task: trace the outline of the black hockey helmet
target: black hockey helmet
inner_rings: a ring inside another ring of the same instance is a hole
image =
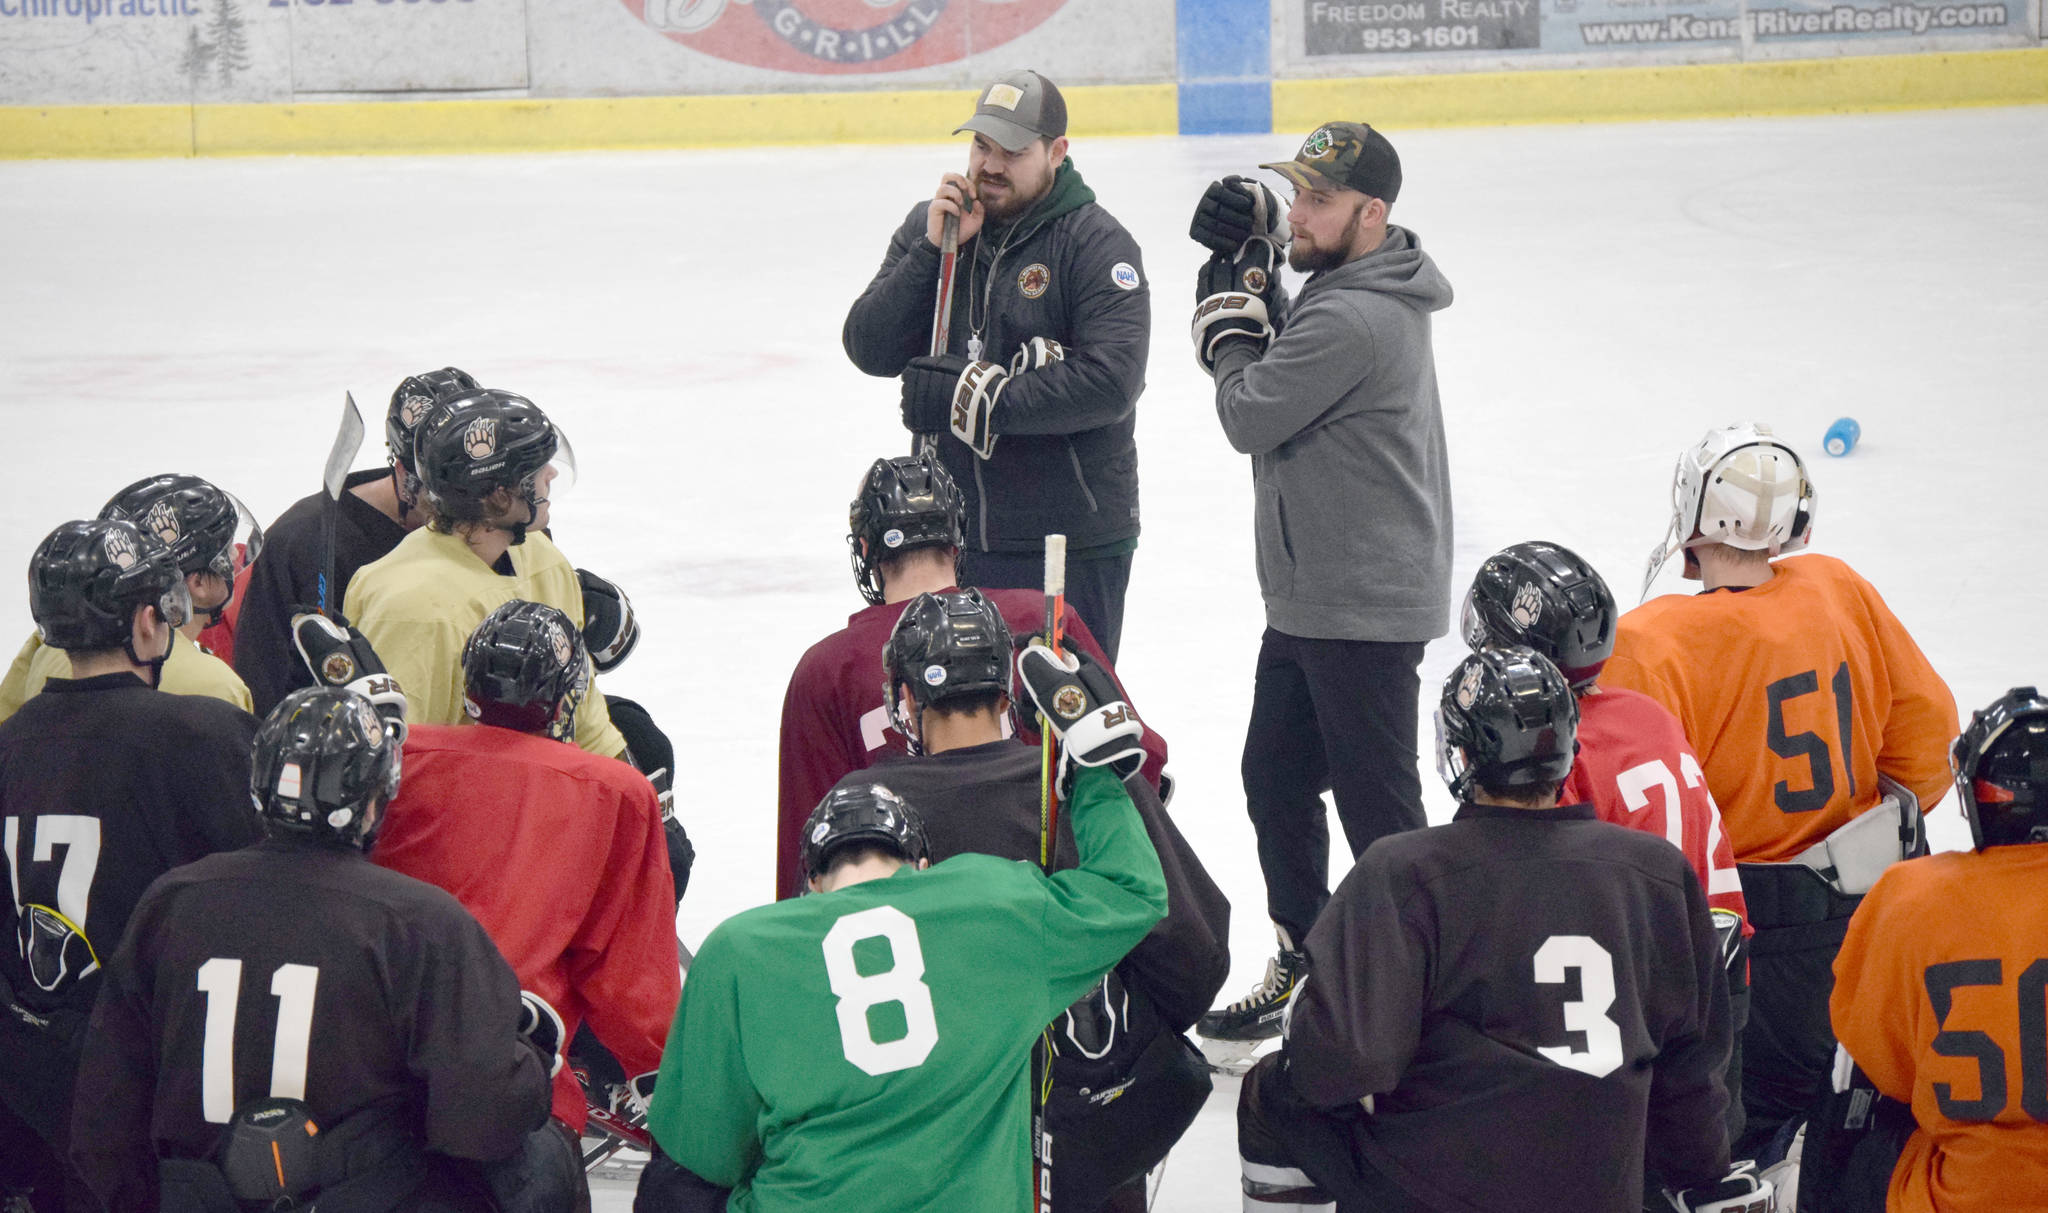
[[[1557,667],[1542,655],[1525,646],[1487,646],[1467,655],[1445,681],[1437,715],[1439,770],[1454,797],[1466,801],[1474,784],[1496,795],[1562,781],[1570,772],[1575,755],[1578,708],[1575,694]]]
[[[852,844],[879,846],[896,854],[906,863],[915,864],[928,858],[929,849],[924,826],[918,811],[885,786],[869,783],[836,788],[826,795],[807,818],[801,838],[801,859],[806,877],[817,878],[829,870],[836,855]]]
[[[538,485],[541,472],[552,464],[558,472],[550,493],[565,491],[575,478],[574,455],[566,439],[538,406],[516,394],[495,389],[478,389],[439,399],[414,434],[414,452],[425,498],[438,517],[449,522],[488,521],[486,501],[497,489],[507,489],[527,503],[531,519],[542,499]],[[528,522],[513,524],[514,542],[522,542]]]
[[[34,551],[29,566],[29,607],[43,643],[68,650],[125,649],[141,664],[131,651],[134,609],[151,605],[170,627],[183,626],[192,612],[187,584],[170,550],[152,534],[123,519],[97,519],[62,523]]]
[[[498,607],[471,633],[462,655],[466,712],[481,723],[567,740],[573,737],[575,716],[588,684],[588,657],[581,635],[569,616],[552,606],[515,599]]]
[[[374,838],[374,808],[396,795],[400,780],[400,742],[366,697],[344,687],[308,687],[293,691],[272,710],[258,730],[253,745],[250,789],[257,812],[275,829],[367,850]]]
[[[184,575],[210,573],[226,582],[225,597],[207,610],[208,623],[218,623],[232,597],[236,573],[260,554],[264,535],[248,507],[232,494],[199,477],[182,474],[162,474],[137,481],[117,493],[102,507],[100,518],[126,520],[163,541]]]
[[[884,601],[879,566],[884,560],[915,549],[939,546],[958,548],[964,544],[964,500],[955,482],[935,456],[920,455],[878,459],[869,467],[850,506],[848,541],[852,566],[862,597],[872,605]]]
[[[1976,850],[1991,846],[2048,842],[2048,701],[2035,687],[2012,688],[1990,706],[1976,713],[1950,749],[1950,762],[1961,807],[1969,825]]]
[[[387,451],[391,457],[403,461],[410,467],[414,459],[413,445],[416,432],[436,401],[459,394],[477,390],[481,385],[467,372],[451,366],[407,376],[391,394],[386,420]]]
[[[1504,549],[1483,561],[1463,602],[1462,634],[1473,650],[1488,645],[1524,645],[1556,664],[1575,690],[1592,685],[1614,648],[1618,613],[1613,595],[1596,570],[1574,552],[1548,541],[1529,541]]]
[[[900,684],[910,684],[917,709],[970,695],[1011,691],[1010,671],[1013,655],[1011,634],[998,609],[977,588],[936,594],[921,594],[905,606],[884,646],[885,698],[892,723],[918,753],[918,733],[909,727],[898,689]]]

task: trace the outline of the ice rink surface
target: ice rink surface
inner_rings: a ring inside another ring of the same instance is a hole
[[[346,388],[373,422],[360,467],[382,458],[377,418],[404,374],[452,363],[540,402],[571,434],[582,475],[554,509],[556,539],[572,559],[623,584],[643,618],[644,644],[605,685],[644,701],[677,742],[679,807],[700,854],[680,930],[694,946],[719,919],[769,897],[778,704],[796,657],[860,606],[844,558],[845,503],[869,459],[906,450],[893,381],[862,377],[841,353],[838,327],[906,210],[965,155],[957,145],[458,158],[0,163],[0,411],[15,454],[0,489],[0,568],[17,570],[0,603],[0,636],[30,628],[20,571],[41,535],[146,473],[189,470],[240,493],[266,520],[316,486]],[[1407,181],[1393,218],[1417,231],[1458,292],[1434,330],[1457,505],[1457,594],[1483,556],[1515,540],[1547,537],[1579,550],[1633,603],[1646,554],[1665,529],[1674,456],[1717,422],[1765,419],[1807,457],[1820,494],[1814,549],[1846,558],[1876,584],[1949,681],[1965,716],[2011,684],[2048,681],[2048,553],[2037,487],[2048,452],[2048,108],[1688,123],[1395,132]],[[1119,669],[1145,717],[1173,745],[1177,820],[1234,902],[1232,999],[1260,975],[1272,944],[1236,770],[1262,616],[1252,570],[1249,464],[1223,441],[1185,332],[1200,255],[1185,226],[1207,180],[1293,154],[1298,132],[1263,137],[1079,140],[1077,166],[1145,249],[1156,320],[1148,387],[1139,407],[1144,513]],[[1233,1083],[1220,1091],[1169,1163],[1159,1209],[1235,1210]],[[1842,414],[1861,421],[1863,444],[1846,460],[1821,454],[1820,434]],[[1424,711],[1462,646],[1448,637],[1429,648]],[[1938,844],[1968,838],[1947,805],[1933,827]],[[1451,810],[1438,780],[1424,775],[1433,821]]]

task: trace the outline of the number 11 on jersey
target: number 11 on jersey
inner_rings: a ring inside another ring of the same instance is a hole
[[[197,971],[196,987],[207,997],[202,1047],[202,1115],[207,1122],[225,1124],[231,1119],[235,1105],[233,1062],[236,1024],[243,963],[240,959],[218,958],[208,959]],[[287,963],[274,971],[269,991],[280,1000],[273,1049],[270,1096],[304,1100],[310,1044],[310,1031],[319,972],[318,967]]]

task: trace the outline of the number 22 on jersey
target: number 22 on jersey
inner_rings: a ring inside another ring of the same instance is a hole
[[[829,984],[837,1000],[836,1014],[846,1060],[870,1075],[878,1076],[921,1065],[939,1040],[930,988],[923,982],[925,966],[915,921],[896,907],[881,905],[840,917],[824,937],[822,947]],[[857,943],[878,938],[887,942],[891,960],[890,967],[870,974],[861,973],[854,953]],[[876,1040],[871,1010],[887,1005],[899,1006],[906,1030],[902,1036],[885,1041]]]
[[[197,971],[196,987],[207,997],[202,1048],[202,1115],[207,1122],[226,1124],[236,1107],[233,1068],[235,1031],[243,966],[242,960],[216,957],[204,962]],[[273,972],[269,990],[279,1001],[272,1055],[270,1097],[304,1100],[313,1011],[319,971],[314,965],[283,964]]]

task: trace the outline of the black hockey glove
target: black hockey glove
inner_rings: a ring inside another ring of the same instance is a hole
[[[1143,764],[1143,725],[1102,668],[1079,651],[1056,656],[1048,647],[1033,644],[1018,654],[1018,677],[1039,713],[1061,742],[1059,790],[1062,798],[1070,793],[1076,767],[1111,766],[1122,779],[1136,773]]]
[[[1204,370],[1213,373],[1219,347],[1229,341],[1256,341],[1261,354],[1274,335],[1270,319],[1279,295],[1279,270],[1284,257],[1279,246],[1268,238],[1255,236],[1245,242],[1232,256],[1214,255],[1200,269],[1196,286],[1197,307],[1191,327],[1198,360]]]
[[[530,991],[521,989],[521,1011],[518,1032],[537,1048],[550,1064],[549,1074],[551,1078],[562,1068],[565,1026],[557,1011],[544,998]]]
[[[1013,356],[1008,369],[1010,375],[1014,376],[1040,369],[1065,360],[1066,354],[1063,346],[1056,340],[1043,337],[1035,337],[1020,344],[1019,352]]]
[[[1190,237],[1213,252],[1227,256],[1234,255],[1245,241],[1255,236],[1265,237],[1284,249],[1291,240],[1291,232],[1285,216],[1287,210],[1271,190],[1259,182],[1232,174],[1210,184],[1198,204],[1190,228]]]
[[[902,418],[905,428],[915,433],[951,432],[984,460],[991,458],[997,436],[992,425],[996,406],[1010,373],[1002,366],[984,361],[970,362],[959,355],[949,355],[915,357],[906,367],[902,379]]]
[[[1728,1175],[1718,1183],[1674,1192],[1667,1189],[1662,1193],[1674,1213],[1774,1213],[1777,1207],[1774,1186],[1757,1174],[1754,1161],[1744,1160],[1735,1164]]]
[[[295,646],[317,685],[345,688],[366,696],[401,746],[405,740],[407,703],[401,687],[386,671],[382,662],[364,635],[342,616],[331,619],[311,608],[300,606],[289,622]]]
[[[608,672],[621,665],[630,654],[639,639],[639,626],[630,601],[614,583],[587,570],[577,569],[585,615],[583,634],[592,665],[598,673]]]

